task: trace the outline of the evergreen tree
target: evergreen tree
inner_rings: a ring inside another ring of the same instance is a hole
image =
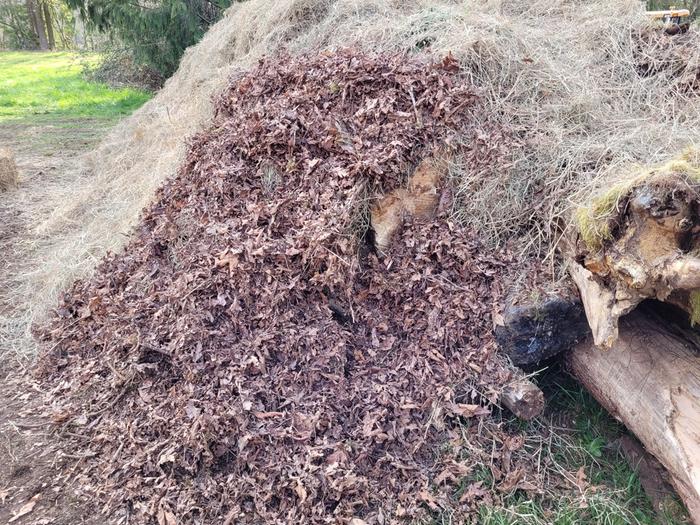
[[[211,25],[217,21],[232,0],[65,0],[71,8],[80,10],[82,18],[101,32],[107,32],[128,47],[133,53],[136,60],[155,69],[165,76],[170,76],[177,68],[180,58],[187,47],[197,42]]]

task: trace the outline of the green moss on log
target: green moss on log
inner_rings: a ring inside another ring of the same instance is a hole
[[[609,241],[613,240],[612,225],[621,212],[619,205],[630,193],[634,188],[654,180],[661,180],[677,177],[685,178],[694,183],[700,183],[700,151],[692,148],[686,150],[678,157],[660,166],[650,167],[638,166],[630,171],[628,179],[613,185],[601,192],[588,203],[577,210],[575,214],[575,220],[580,235],[587,248],[592,251],[598,251]]]

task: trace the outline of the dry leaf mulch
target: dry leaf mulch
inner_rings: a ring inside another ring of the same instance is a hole
[[[66,294],[51,323],[37,329],[45,345],[38,376],[50,390],[55,422],[72,435],[71,452],[84,458],[75,468],[84,492],[100,500],[106,512],[128,513],[131,523],[386,523],[419,518],[446,509],[466,517],[495,496],[470,477],[477,462],[486,460],[502,490],[536,489],[536,481],[514,457],[523,439],[492,423],[486,442],[481,442],[498,391],[512,376],[498,357],[492,333],[492,313],[502,298],[503,282],[514,259],[507,253],[488,249],[450,217],[450,184],[444,181],[440,207],[434,220],[406,224],[385,255],[374,251],[367,221],[369,207],[379,196],[405,184],[413,166],[430,154],[450,152],[477,167],[500,161],[509,147],[509,134],[495,126],[485,127],[478,95],[450,56],[437,63],[416,57],[343,51],[263,60],[251,73],[235,75],[217,102],[217,117],[208,130],[194,138],[180,173],[162,187],[123,253],[106,257],[90,280],[77,282]]]

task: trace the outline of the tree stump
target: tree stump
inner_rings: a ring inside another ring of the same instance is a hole
[[[596,197],[578,212],[576,237],[565,252],[571,258],[569,266],[570,272],[579,289],[596,346],[613,347],[618,335],[617,328],[619,318],[631,311],[645,299],[656,299],[674,304],[685,310],[693,322],[700,322],[700,153],[690,150],[684,156],[663,166],[653,168],[626,182],[612,187]]]

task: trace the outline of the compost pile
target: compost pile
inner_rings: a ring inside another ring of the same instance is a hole
[[[476,451],[482,426],[500,389],[512,377],[495,352],[492,318],[512,257],[481,246],[475,236],[450,218],[452,194],[449,179],[442,182],[440,205],[434,220],[406,224],[385,254],[376,252],[368,225],[369,208],[380,196],[402,186],[420,160],[440,152],[475,168],[504,161],[511,140],[503,129],[485,124],[478,96],[450,55],[436,63],[408,56],[344,51],[263,60],[251,73],[235,75],[219,99],[213,126],[193,139],[185,166],[160,189],[123,252],[106,258],[91,279],[77,282],[67,293],[50,324],[38,329],[44,343],[40,380],[50,387],[55,422],[70,436],[82,490],[101,499],[107,512],[128,511],[133,521],[175,523],[176,514],[181,521],[228,523],[328,523],[356,518],[371,523],[417,517],[449,504],[468,514],[489,494],[478,483],[464,484],[479,454],[460,454],[465,432]],[[528,489],[534,486],[512,454],[523,443],[494,424],[483,447],[497,482]]]

